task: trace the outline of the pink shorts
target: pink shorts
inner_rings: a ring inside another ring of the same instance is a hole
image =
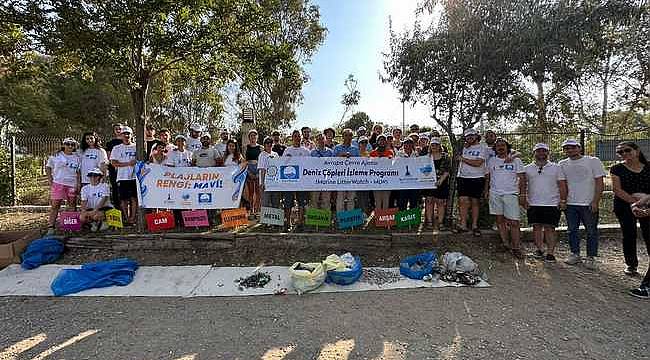
[[[74,200],[77,195],[75,187],[65,185],[56,183],[52,183],[51,190],[51,200]]]

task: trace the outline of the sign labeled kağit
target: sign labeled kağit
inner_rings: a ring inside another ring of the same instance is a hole
[[[283,157],[270,159],[265,178],[265,191],[341,191],[374,190],[427,189],[435,188],[436,178],[435,169],[432,159],[426,155],[421,157],[401,158],[396,159],[353,157],[348,158],[336,157]]]
[[[242,192],[246,177],[246,171],[237,166],[200,168],[196,167],[170,167],[140,162],[136,165],[136,173],[140,205],[147,208],[186,209],[230,209],[239,207]]]

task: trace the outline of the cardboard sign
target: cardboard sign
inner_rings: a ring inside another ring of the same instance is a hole
[[[374,213],[375,215],[375,220],[374,222],[376,227],[383,228],[390,228],[396,225],[395,216],[399,210],[398,208],[390,208],[388,209],[375,209]]]
[[[357,227],[363,225],[364,221],[364,215],[362,209],[355,209],[348,211],[342,211],[336,213],[338,226],[339,229],[348,229],[353,227]]]
[[[121,211],[117,209],[110,209],[105,212],[105,220],[108,226],[115,228],[123,228],[122,215]]]
[[[185,211],[181,212],[183,218],[183,222],[185,227],[208,227],[210,226],[208,218],[207,210],[197,210],[193,211]]]
[[[398,228],[403,228],[413,226],[418,226],[421,222],[421,212],[422,212],[420,208],[417,208],[398,212],[395,217],[396,219],[396,224]]]
[[[76,232],[81,230],[80,212],[69,212],[60,212],[59,216],[60,224],[62,230],[67,231],[71,231]]]
[[[174,229],[175,227],[175,221],[173,213],[166,211],[151,213],[145,215],[146,220],[149,231],[154,232],[158,231]]]
[[[238,209],[226,210],[221,212],[222,225],[227,228],[235,228],[241,226],[248,225],[248,214],[245,208],[236,208]]]
[[[305,214],[305,223],[307,226],[324,227],[330,227],[331,221],[332,212],[327,209],[307,208]]]
[[[284,215],[284,210],[275,208],[267,207],[261,207],[261,216],[260,221],[262,224],[282,226],[284,225],[285,218]]]

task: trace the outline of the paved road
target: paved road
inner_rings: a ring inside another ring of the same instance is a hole
[[[650,303],[632,298],[624,291],[637,280],[628,281],[604,271],[594,272],[566,267],[562,264],[547,266],[535,262],[520,263],[507,261],[490,263],[491,289],[420,289],[376,292],[234,298],[0,298],[0,359],[339,359],[650,359]]]

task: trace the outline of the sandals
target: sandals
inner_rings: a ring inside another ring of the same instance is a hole
[[[452,232],[455,233],[463,233],[468,231],[468,229],[460,226],[458,226],[454,228]]]

